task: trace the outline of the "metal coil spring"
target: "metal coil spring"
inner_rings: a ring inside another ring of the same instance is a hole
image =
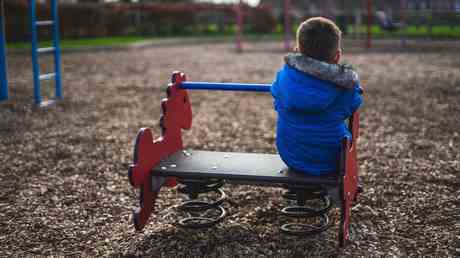
[[[288,234],[295,235],[308,235],[317,234],[328,229],[330,225],[329,217],[327,213],[331,209],[332,205],[331,199],[329,195],[317,188],[313,189],[298,187],[289,187],[289,191],[282,195],[286,199],[292,201],[297,201],[296,205],[289,206],[282,209],[281,213],[286,216],[294,218],[318,218],[320,221],[314,224],[298,223],[289,223],[281,226],[281,231]],[[306,204],[307,200],[315,200],[315,199],[320,201],[322,205],[317,208],[307,207]]]
[[[209,180],[197,179],[178,179],[178,183],[182,184],[178,189],[179,192],[187,196],[189,200],[185,201],[178,206],[178,209],[188,213],[192,216],[178,220],[178,225],[183,227],[192,228],[204,228],[212,226],[221,221],[226,215],[226,211],[222,205],[228,196],[225,193],[221,188],[224,184],[224,180],[208,179]],[[214,192],[218,194],[218,199],[212,202],[197,200],[200,194],[211,193],[209,192]],[[198,215],[200,213],[209,211],[210,210],[217,210],[218,212],[217,218],[206,217]]]

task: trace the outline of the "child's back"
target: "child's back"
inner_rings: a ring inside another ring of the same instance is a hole
[[[350,69],[336,64],[324,62],[302,54],[291,54],[286,57],[286,63],[278,73],[271,89],[274,100],[275,109],[278,113],[277,130],[277,148],[282,159],[290,168],[315,175],[319,175],[337,171],[341,143],[341,139],[346,136],[351,136],[344,121],[362,104],[357,74]],[[299,27],[298,42],[301,29]]]

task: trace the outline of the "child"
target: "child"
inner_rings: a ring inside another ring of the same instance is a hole
[[[276,145],[282,159],[291,169],[313,175],[321,175],[338,171],[339,158],[342,138],[351,135],[344,121],[362,104],[361,89],[359,85],[357,73],[349,67],[338,64],[341,57],[341,31],[333,22],[325,18],[318,17],[309,19],[302,23],[297,30],[297,53],[288,54],[285,58],[286,63],[277,74],[271,88],[271,92],[274,98],[274,107],[278,114]]]

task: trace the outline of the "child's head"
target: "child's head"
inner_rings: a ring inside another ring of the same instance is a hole
[[[298,27],[297,34],[297,48],[303,55],[311,57],[318,60],[330,63],[338,63],[341,56],[341,31],[334,22],[326,18],[320,17],[314,17],[316,18],[311,18],[305,21]]]

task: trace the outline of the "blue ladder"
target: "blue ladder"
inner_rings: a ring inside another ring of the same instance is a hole
[[[42,80],[55,80],[55,98],[58,100],[62,99],[61,76],[61,53],[59,43],[59,31],[58,8],[58,0],[51,0],[51,20],[37,21],[36,12],[36,0],[29,0],[30,21],[32,37],[31,41],[32,43],[32,62],[33,70],[34,92],[34,96],[35,104],[42,106],[52,103],[52,101],[43,103],[41,93],[41,86],[40,84]],[[53,42],[53,47],[39,48],[38,43],[37,28],[46,26],[52,26]],[[42,74],[40,72],[40,68],[38,60],[40,54],[44,54],[47,53],[54,53],[54,73]]]

